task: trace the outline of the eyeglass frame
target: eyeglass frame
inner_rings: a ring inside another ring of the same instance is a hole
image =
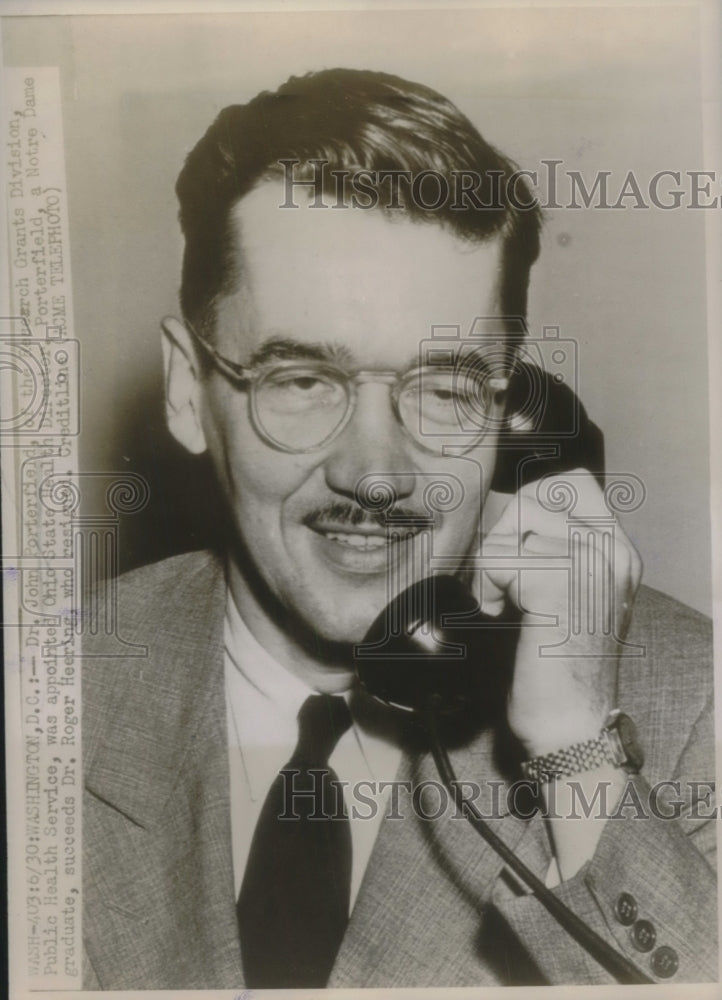
[[[440,449],[424,445],[409,429],[399,413],[397,390],[408,375],[428,370],[439,371],[443,366],[419,366],[410,368],[401,374],[393,370],[363,369],[351,374],[333,363],[321,361],[320,365],[343,376],[348,387],[348,400],[344,416],[337,426],[318,444],[302,449],[284,445],[266,432],[258,416],[255,397],[255,385],[271,368],[286,367],[302,367],[302,362],[295,360],[286,362],[278,361],[272,366],[256,368],[239,364],[226,357],[201,336],[189,321],[185,319],[185,325],[204,354],[227,379],[243,391],[249,390],[249,406],[252,424],[258,436],[276,450],[289,454],[314,454],[329,446],[344,430],[352,418],[355,411],[358,395],[357,386],[373,382],[390,385],[392,407],[397,423],[415,446],[431,454],[442,455],[446,444]],[[510,376],[493,376],[490,381],[496,397],[508,389]],[[464,454],[476,447],[489,431],[487,427],[469,444],[462,449]]]

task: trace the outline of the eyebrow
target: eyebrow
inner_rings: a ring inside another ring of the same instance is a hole
[[[346,346],[324,342],[303,342],[279,335],[270,337],[254,350],[247,363],[248,368],[268,363],[270,361],[319,361],[354,368],[354,358],[352,353]],[[463,356],[457,360],[456,366],[460,368],[473,367],[478,361],[478,356],[472,353]],[[400,370],[411,370],[419,365],[420,357],[414,354]],[[426,363],[442,365],[449,363],[439,359]]]
[[[247,366],[252,367],[273,360],[312,360],[336,363],[347,362],[351,359],[351,353],[345,348],[339,345],[316,342],[307,343],[279,336],[270,338],[262,343],[251,355]]]

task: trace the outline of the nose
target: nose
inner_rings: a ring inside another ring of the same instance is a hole
[[[324,465],[326,483],[333,492],[351,499],[358,499],[360,484],[366,492],[371,484],[367,477],[378,477],[379,482],[389,483],[397,501],[408,498],[414,490],[416,474],[419,470],[412,457],[412,445],[395,417],[388,385],[376,383],[365,383],[358,386],[355,410],[348,424],[333,444],[333,448]]]

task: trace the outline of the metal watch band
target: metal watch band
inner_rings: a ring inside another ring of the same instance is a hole
[[[612,763],[616,763],[605,734],[601,735],[593,739],[576,743],[562,749],[526,761],[521,764],[522,773],[529,780],[545,782],[554,777],[565,777]]]

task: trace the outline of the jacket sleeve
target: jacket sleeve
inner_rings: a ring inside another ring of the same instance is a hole
[[[717,896],[715,872],[716,815],[712,769],[713,753],[713,707],[711,697],[689,736],[672,779],[651,784],[641,775],[631,775],[619,806],[607,820],[594,855],[575,876],[555,887],[554,893],[652,980],[660,983],[716,981],[718,976],[717,943]],[[534,895],[503,893],[498,885],[492,900],[549,983],[609,983],[617,980],[562,929]]]

